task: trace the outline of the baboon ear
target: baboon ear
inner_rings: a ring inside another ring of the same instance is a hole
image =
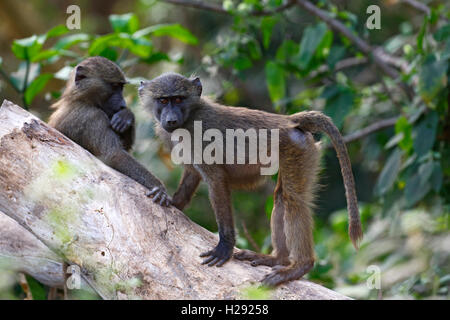
[[[147,82],[145,81],[140,81],[139,87],[138,88],[138,92],[141,93],[145,86]]]
[[[75,72],[75,83],[78,84],[82,79],[86,78],[86,69],[82,66],[77,66]]]
[[[195,87],[197,91],[198,96],[201,96],[202,90],[202,85],[199,77],[194,78],[196,79],[191,80],[192,83]]]

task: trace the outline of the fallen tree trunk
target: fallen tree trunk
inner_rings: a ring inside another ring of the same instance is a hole
[[[26,111],[6,100],[0,109],[0,210],[20,224],[8,223],[25,234],[29,232],[28,242],[34,242],[35,249],[51,260],[59,263],[63,260],[80,267],[84,278],[100,296],[107,299],[237,299],[244,297],[245,289],[252,285],[258,285],[259,281],[270,269],[266,267],[251,267],[248,263],[232,260],[220,268],[201,265],[200,253],[214,246],[218,240],[216,236],[194,223],[181,212],[174,208],[161,208],[146,197],[144,187],[105,165],[88,152]],[[270,297],[274,299],[346,299],[347,297],[305,280],[299,280],[282,286],[272,291]],[[7,241],[17,252],[13,254],[16,258],[21,256],[22,246],[13,246],[26,238],[17,239],[11,232],[2,232],[0,250],[5,250]],[[55,274],[37,266],[23,270],[42,280],[52,274],[56,283],[61,280],[61,274]],[[5,227],[6,218],[1,218],[0,223]],[[32,256],[22,256],[24,262]]]
[[[3,269],[27,273],[42,283],[52,287],[62,287],[64,280],[62,270],[62,259],[55,253],[49,249],[39,240],[24,228],[19,225],[15,220],[0,212],[0,270]]]

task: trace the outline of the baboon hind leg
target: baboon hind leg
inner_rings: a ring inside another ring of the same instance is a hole
[[[289,254],[286,243],[286,239],[284,231],[284,212],[285,208],[283,203],[281,181],[279,174],[277,185],[274,194],[274,205],[271,216],[271,231],[273,251],[271,255],[258,253],[248,250],[242,250],[234,255],[235,258],[239,260],[244,260],[251,261],[251,266],[256,266],[263,265],[272,267],[279,265],[288,265],[289,261],[288,256]]]
[[[312,228],[312,219],[309,207],[303,203],[292,205],[289,200],[286,204],[284,229],[285,231],[287,247],[290,253],[289,257],[290,263],[287,267],[278,267],[264,277],[262,283],[268,286],[275,286],[288,281],[299,279],[305,274],[312,269],[314,262],[314,254]]]
[[[311,135],[307,135],[297,130],[293,132],[291,136],[297,140],[302,141],[302,145],[294,144],[289,148],[288,154],[281,154],[280,173],[282,185],[282,196],[284,207],[284,231],[289,258],[290,262],[288,266],[275,268],[262,280],[263,284],[270,286],[275,286],[288,281],[299,279],[313,267],[314,263],[313,221],[311,208],[316,184],[320,153]]]

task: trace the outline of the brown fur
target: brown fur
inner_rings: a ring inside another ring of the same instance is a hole
[[[107,115],[101,108],[112,94],[111,83],[126,83],[125,77],[119,67],[107,59],[99,57],[93,57],[85,60],[75,67],[67,84],[61,99],[51,106],[56,109],[49,119],[49,124],[92,153],[106,164],[138,182],[150,190],[155,190],[162,193],[156,199],[163,198],[168,201],[163,184],[128,153],[134,141],[135,131],[134,124],[122,134],[117,133],[111,128],[110,121]],[[82,73],[83,79],[76,85],[75,80],[76,72]]]
[[[362,236],[353,177],[346,148],[338,129],[334,126],[330,118],[319,112],[303,112],[288,116],[239,107],[224,106],[204,98],[194,97],[197,85],[193,85],[194,81],[175,74],[166,74],[142,85],[140,95],[143,105],[155,113],[159,97],[187,96],[189,104],[187,117],[181,127],[190,131],[193,137],[194,120],[202,120],[202,131],[212,128],[219,129],[225,138],[225,129],[279,129],[279,164],[278,181],[274,196],[274,205],[271,221],[273,251],[271,255],[265,255],[243,250],[234,255],[236,259],[252,261],[252,265],[264,265],[275,267],[273,272],[267,275],[263,280],[264,284],[272,286],[283,282],[300,278],[312,268],[314,263],[313,225],[312,210],[320,157],[319,144],[315,142],[311,132],[324,131],[331,137],[341,164],[347,198],[350,221],[350,237],[355,245]],[[182,209],[188,204],[202,178],[208,185],[211,200],[219,228],[220,241],[216,248],[201,255],[207,257],[203,263],[222,265],[231,255],[235,235],[230,193],[233,188],[250,189],[264,178],[260,174],[261,163],[251,164],[245,164],[203,164],[185,165],[185,171],[178,189],[173,198],[174,205]],[[171,147],[170,133],[157,122],[157,134]]]

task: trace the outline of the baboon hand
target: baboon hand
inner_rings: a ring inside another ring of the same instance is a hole
[[[121,110],[114,114],[110,122],[112,129],[118,133],[123,133],[127,130],[133,125],[134,121],[134,116],[132,112],[128,109],[126,108]]]
[[[223,264],[231,258],[233,251],[233,245],[228,243],[224,241],[219,241],[218,245],[212,250],[205,252],[200,255],[200,257],[208,257],[203,260],[202,264],[208,264],[208,266],[212,266],[216,265],[218,267],[222,266]]]
[[[172,200],[167,194],[166,190],[162,187],[155,187],[150,190],[146,192],[146,196],[151,197],[152,197],[153,202],[155,202],[155,203],[159,201],[160,206],[169,206],[172,204]]]

